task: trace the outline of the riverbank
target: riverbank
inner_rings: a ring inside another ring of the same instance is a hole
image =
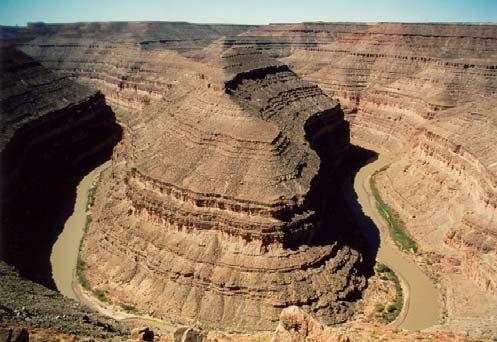
[[[83,288],[76,275],[74,275],[73,280],[72,287],[78,301],[94,311],[123,323],[130,324],[136,326],[146,326],[161,334],[162,335],[171,335],[175,332],[175,327],[160,319],[155,318],[148,315],[135,314],[127,312],[123,309],[109,302],[103,302],[96,297],[92,291]]]
[[[85,235],[88,225],[91,221],[90,210],[93,204],[96,188],[104,172],[110,168],[110,162],[106,162],[93,170],[82,179],[76,188],[76,199],[73,212],[66,222],[62,231],[52,249],[51,262],[54,280],[58,290],[62,295],[74,299],[95,312],[123,323],[139,326],[147,326],[160,333],[168,335],[172,333],[174,328],[163,321],[146,315],[134,314],[126,311],[110,302],[103,302],[95,292],[90,289],[86,289],[83,283],[85,281],[84,274],[77,274],[84,271],[79,256],[80,246]]]
[[[353,186],[359,203],[362,208],[363,214],[356,211],[356,216],[367,215],[379,229],[379,247],[376,260],[386,265],[396,273],[400,280],[404,296],[404,302],[403,309],[397,320],[391,323],[392,326],[412,330],[421,330],[438,324],[440,315],[438,291],[429,277],[424,274],[419,267],[400,252],[390,237],[387,223],[379,213],[376,207],[376,200],[370,188],[370,180],[373,173],[395,160],[395,156],[381,153],[377,159],[359,170],[355,177]]]
[[[367,215],[379,229],[379,246],[377,260],[392,269],[399,278],[402,289],[404,302],[403,307],[398,317],[389,325],[412,330],[419,330],[438,324],[439,316],[438,293],[431,281],[417,266],[398,250],[389,237],[386,222],[377,211],[375,198],[371,191],[370,184],[371,176],[377,170],[391,163],[396,157],[383,154],[375,161],[368,164],[359,170],[355,177],[353,187],[350,191],[356,193],[359,209],[355,210],[357,217]],[[172,327],[166,326],[163,321],[144,315],[128,312],[112,303],[105,303],[98,299],[94,293],[84,289],[75,272],[81,240],[83,238],[88,212],[89,192],[99,175],[109,164],[103,164],[84,177],[77,188],[77,196],[73,215],[67,221],[63,231],[54,246],[51,260],[54,271],[54,279],[60,292],[85,304],[96,311],[119,320],[134,320],[160,327],[162,331],[170,332]]]
[[[416,242],[406,233],[404,222],[400,218],[397,212],[384,202],[379,191],[376,180],[376,176],[382,172],[387,170],[388,166],[384,166],[372,174],[370,178],[370,187],[376,202],[376,208],[388,224],[390,237],[400,249],[407,252],[411,251],[417,254],[418,248]]]
[[[83,237],[87,217],[88,195],[96,180],[102,171],[110,165],[110,162],[106,162],[93,170],[82,179],[78,185],[76,191],[76,199],[72,215],[68,218],[61,233],[53,246],[50,261],[52,268],[52,275],[58,291],[65,296],[74,299],[78,299],[73,290],[72,282],[78,258],[80,242]]]

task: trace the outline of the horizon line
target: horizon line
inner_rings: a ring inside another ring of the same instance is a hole
[[[497,25],[497,22],[485,21],[480,22],[478,21],[320,21],[322,20],[313,21],[271,22],[263,24],[247,24],[224,22],[193,22],[181,20],[176,21],[160,20],[113,20],[109,21],[85,21],[63,22],[28,21],[23,25],[17,25],[0,24],[0,27],[9,27],[26,28],[32,25],[57,25],[80,24],[93,24],[116,23],[164,23],[181,24],[204,25],[226,25],[249,26],[287,25],[294,24],[339,24],[362,25],[393,24],[409,24],[428,25],[432,24],[447,25],[454,25],[458,24],[469,25]]]

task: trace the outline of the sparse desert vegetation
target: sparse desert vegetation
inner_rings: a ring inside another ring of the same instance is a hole
[[[375,179],[378,174],[386,170],[389,166],[385,166],[373,173],[370,180],[371,189],[376,201],[376,206],[383,218],[387,221],[391,238],[400,249],[406,251],[411,251],[417,254],[418,248],[416,242],[409,236],[405,229],[405,225],[399,216],[397,212],[384,202],[381,196]]]
[[[395,302],[382,304],[380,303],[376,304],[375,309],[377,317],[384,323],[389,323],[394,321],[398,316],[402,310],[404,297],[403,296],[402,288],[398,276],[387,266],[381,263],[377,263],[375,270],[380,279],[384,281],[389,281],[393,282],[396,291],[396,295]]]

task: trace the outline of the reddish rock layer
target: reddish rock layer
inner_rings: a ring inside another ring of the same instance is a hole
[[[449,311],[449,323],[460,329],[473,324],[490,327],[495,325],[495,317],[483,322],[481,312],[496,312],[496,231],[497,155],[495,151],[497,126],[494,107],[497,103],[497,25],[429,24],[343,24],[307,23],[265,26],[254,28],[236,37],[219,38],[205,50],[189,50],[187,55],[204,63],[198,68],[171,52],[155,50],[149,54],[135,48],[104,44],[94,46],[83,40],[80,45],[64,45],[64,41],[52,35],[50,45],[33,42],[23,48],[57,70],[99,87],[120,108],[128,107],[120,116],[123,121],[141,125],[129,109],[144,110],[149,103],[161,98],[173,105],[178,93],[201,109],[208,102],[201,95],[192,100],[179,90],[181,68],[174,69],[174,65],[188,66],[188,77],[194,77],[210,89],[222,92],[225,76],[215,72],[205,72],[205,62],[216,69],[213,61],[224,49],[234,46],[252,46],[278,58],[304,79],[319,85],[327,94],[339,100],[345,108],[354,141],[379,150],[403,153],[400,158],[379,180],[384,198],[399,212],[423,251],[441,253],[451,266],[434,265],[433,269],[442,269],[444,287],[450,290],[449,307],[454,307],[454,317]],[[464,319],[462,295],[473,285],[450,277],[461,272],[480,288],[474,299],[481,296],[484,307],[475,320]],[[239,92],[240,96],[232,100],[245,112],[250,106],[249,94]],[[281,206],[271,209],[254,206],[248,210],[258,214],[281,212]],[[255,131],[269,141],[272,132]],[[271,106],[278,108],[278,101],[261,110],[270,114]],[[312,89],[307,88],[299,92],[312,97]],[[285,146],[286,142],[277,141],[277,146]],[[121,55],[129,55],[130,59],[122,60]],[[288,101],[291,97],[280,96]]]

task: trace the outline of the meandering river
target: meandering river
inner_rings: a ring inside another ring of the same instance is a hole
[[[109,163],[104,163],[93,170],[82,179],[77,187],[76,200],[73,213],[67,220],[61,233],[53,246],[50,260],[52,268],[52,275],[58,291],[63,295],[77,300],[78,298],[74,292],[72,286],[73,274],[75,271],[79,250],[80,242],[83,236],[87,212],[88,193],[94,182],[102,170],[109,166]]]
[[[379,214],[375,206],[375,200],[371,193],[369,185],[369,179],[373,172],[388,164],[392,161],[392,157],[382,153],[377,160],[360,169],[355,178],[353,188],[358,198],[359,205],[355,204],[354,209],[360,221],[364,219],[364,214],[370,217],[380,232],[380,245],[377,256],[378,261],[387,265],[399,276],[403,285],[404,292],[407,298],[403,312],[394,325],[410,330],[418,330],[430,327],[437,324],[440,316],[439,310],[438,293],[433,283],[418,267],[399,251],[390,239],[386,223]],[[78,296],[74,292],[72,284],[79,251],[80,242],[82,238],[87,212],[88,192],[97,176],[109,165],[106,163],[96,168],[81,180],[77,188],[77,195],[73,213],[66,222],[62,232],[53,246],[51,260],[53,278],[58,289],[63,295],[78,300]]]
[[[404,305],[406,306],[398,320],[393,323],[401,328],[411,330],[420,330],[438,324],[440,313],[440,308],[437,290],[430,278],[422,272],[420,268],[399,251],[397,247],[390,238],[387,223],[381,216],[376,208],[375,199],[371,192],[369,180],[372,174],[377,170],[391,163],[394,157],[386,154],[380,154],[377,160],[366,165],[359,170],[355,177],[353,186],[363,213],[369,217],[378,228],[380,235],[380,244],[377,256],[377,261],[386,265],[392,269],[398,276],[401,280],[404,293],[406,300]],[[362,215],[362,213],[357,213],[357,215]]]

